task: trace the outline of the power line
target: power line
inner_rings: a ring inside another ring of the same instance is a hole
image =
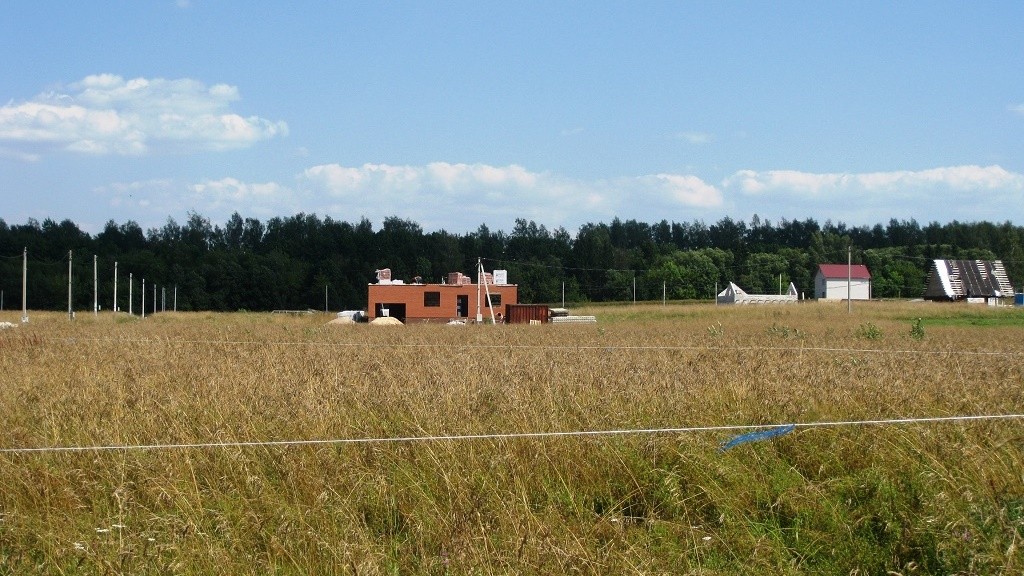
[[[589,430],[575,431],[490,433],[484,434],[440,435],[289,440],[139,444],[71,446],[23,447],[0,448],[0,453],[23,454],[116,451],[144,451],[167,450],[314,446],[360,444],[452,442],[491,440],[549,439],[554,438],[696,433],[701,432],[728,432],[770,429],[784,427],[811,429],[816,428],[962,422],[1022,419],[1024,414],[1000,414],[996,415],[981,415],[835,421],[750,425],[726,425],[667,428]]]
[[[73,345],[84,342],[119,344],[187,344],[205,346],[285,346],[392,349],[447,349],[454,348],[459,350],[474,349],[478,350],[595,351],[612,352],[637,351],[662,352],[666,351],[751,352],[805,352],[909,355],[918,355],[1010,357],[1024,356],[1024,351],[1016,352],[972,350],[924,350],[906,349],[815,347],[793,346],[782,347],[748,346],[666,345],[637,345],[633,346],[591,345],[559,345],[483,344],[392,343],[370,342],[325,342],[234,340],[174,340],[168,339],[70,338],[41,336],[39,340]]]

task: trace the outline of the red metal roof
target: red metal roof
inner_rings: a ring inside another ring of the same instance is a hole
[[[849,271],[847,264],[819,264],[819,272],[826,278],[847,278],[848,276],[855,279],[870,279],[871,275],[868,269],[865,265],[860,264],[849,266]]]

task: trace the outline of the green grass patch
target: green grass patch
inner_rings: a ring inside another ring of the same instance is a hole
[[[958,308],[958,309],[936,313],[932,311],[924,311],[920,316],[903,318],[908,322],[913,322],[920,317],[924,326],[973,327],[985,328],[1008,327],[1019,327],[1024,326],[1024,309],[1016,308],[1004,308],[975,310],[970,308],[964,309],[960,304],[949,304]]]

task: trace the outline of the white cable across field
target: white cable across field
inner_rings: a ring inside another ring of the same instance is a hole
[[[1024,356],[1024,351],[936,350],[813,347],[789,346],[785,347],[743,346],[663,345],[644,345],[632,346],[610,345],[579,345],[549,346],[506,344],[460,344],[353,342],[268,341],[250,340],[186,340],[152,339],[84,338],[54,338],[42,337],[43,341],[73,344],[84,342],[95,342],[125,344],[185,344],[207,346],[292,346],[354,348],[372,347],[376,349],[385,348],[407,348],[440,349],[448,348],[494,350],[611,351],[694,351],[736,352],[740,351],[763,352],[807,352],[928,355],[964,356]]]
[[[729,425],[668,428],[591,430],[587,431],[535,432],[389,437],[256,441],[208,442],[165,444],[25,447],[0,448],[0,453],[29,454],[67,452],[113,451],[153,451],[158,450],[275,447],[387,443],[442,442],[452,442],[482,440],[500,440],[654,434],[678,434],[704,432],[730,432],[773,429],[781,427],[804,428],[817,428],[855,426],[989,421],[998,420],[1024,419],[1024,414],[1001,414],[933,417],[920,417],[868,420],[834,421],[799,423],[782,423],[755,425]]]

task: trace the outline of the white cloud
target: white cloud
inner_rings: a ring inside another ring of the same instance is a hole
[[[312,213],[356,223],[363,216],[378,224],[391,215],[411,219],[427,230],[471,231],[483,223],[496,230],[511,230],[517,217],[532,220],[552,228],[562,226],[570,230],[588,222],[609,222],[614,218],[656,222],[662,219],[673,221],[714,220],[726,216],[748,220],[754,213],[764,218],[812,218],[870,225],[896,218],[927,220],[1001,220],[1014,217],[1024,189],[1024,176],[996,166],[953,166],[925,170],[859,173],[816,173],[791,170],[738,171],[716,186],[692,174],[662,173],[605,180],[572,179],[547,172],[533,172],[521,166],[435,162],[422,165],[365,164],[350,167],[335,163],[310,166],[289,182],[254,182],[232,177],[186,183],[158,179],[112,185],[96,190],[126,217],[158,225],[170,215],[181,220],[191,209],[217,222],[225,222],[232,212],[260,218]]]
[[[721,191],[695,176],[689,175],[665,174],[658,174],[654,176],[642,178],[643,182],[649,182],[654,188],[663,192],[681,206],[685,206],[701,208],[710,208],[720,206],[723,200]]]
[[[195,198],[204,200],[207,204],[218,205],[224,203],[236,205],[240,203],[248,204],[272,202],[276,199],[289,196],[290,191],[282,185],[273,182],[261,183],[246,183],[233,178],[223,178],[219,180],[207,180],[189,187]]]
[[[742,170],[725,179],[722,183],[723,188],[747,195],[777,195],[822,198],[853,193],[874,195],[883,198],[890,195],[908,195],[917,192],[996,190],[1024,190],[1024,176],[1006,170],[999,166],[986,166],[965,165],[914,171],[902,171],[859,173],[813,173],[789,170],[762,171]]]
[[[425,226],[452,226],[444,222],[459,221],[465,225],[496,222],[511,223],[516,217],[560,225],[610,219],[616,216],[642,217],[638,212],[648,209],[676,211],[714,207],[722,203],[721,191],[694,176],[669,174],[661,174],[608,181],[586,181],[566,179],[547,173],[532,172],[518,165],[499,166],[437,162],[421,166],[397,166],[377,164],[349,167],[333,164],[313,166],[301,174],[299,187],[310,189],[313,197],[328,198],[347,211],[375,219],[399,213],[416,220]]]
[[[308,210],[304,207],[302,196],[293,189],[276,182],[245,182],[229,177],[216,180],[208,180],[188,186],[187,203],[194,209],[203,214],[210,214],[220,220],[225,220],[233,211],[262,218],[293,214]]]
[[[436,162],[421,166],[396,166],[384,164],[365,164],[360,167],[346,167],[336,164],[319,165],[307,169],[303,175],[304,179],[322,191],[336,197],[358,197],[368,193],[389,196],[414,195],[428,192],[456,196],[480,191],[491,193],[499,191],[513,191],[519,193],[527,193],[536,186],[542,175],[531,173],[519,166],[496,167],[482,164],[454,164],[443,162]]]
[[[488,188],[510,188],[524,191],[536,187],[539,175],[531,173],[516,164],[505,167],[497,167],[479,164],[470,165],[464,164],[452,164],[441,162],[436,162],[427,165],[428,180],[443,185],[447,190],[452,190],[475,186],[484,186]]]
[[[1009,106],[1009,110],[1014,113],[1019,115],[1024,116],[1024,103]]]
[[[12,102],[0,108],[0,140],[28,143],[44,143],[78,153],[140,155],[156,149],[199,150],[223,150],[247,147],[259,141],[287,134],[287,124],[254,116],[244,117],[230,110],[230,104],[240,99],[237,87],[220,84],[207,88],[202,82],[191,79],[136,78],[127,80],[117,75],[102,74],[89,76],[59,91],[43,93],[31,100],[16,104]]]
[[[1024,175],[1008,171],[1000,166],[963,165],[912,171],[908,170],[881,172],[849,173],[818,173],[789,170],[759,171],[739,170],[720,183],[727,200],[726,205],[732,217],[748,218],[755,213],[770,218],[797,218],[812,217],[822,220],[829,219],[856,224],[872,224],[887,221],[892,218],[910,218],[941,221],[959,220],[964,221],[985,220],[996,221],[1019,218],[1018,209],[1024,187]]]
[[[128,182],[118,182],[94,189],[94,193],[107,199],[109,205],[128,217],[158,225],[169,216],[177,218],[184,217],[188,210],[194,210],[215,222],[224,221],[234,212],[264,218],[295,213],[308,210],[295,190],[275,182],[246,182],[231,177],[214,180],[208,179],[197,183],[187,184],[171,179],[153,179]]]

